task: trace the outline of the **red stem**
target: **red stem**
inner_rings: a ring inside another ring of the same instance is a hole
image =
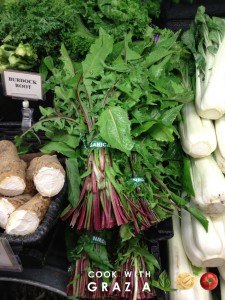
[[[143,216],[146,217],[148,216],[140,209],[128,198],[126,194],[124,194],[124,196],[129,203]]]
[[[119,80],[120,79],[116,80],[114,84],[112,84],[114,85],[110,87],[107,91],[105,97],[104,97],[102,106],[104,107],[106,104],[106,102],[108,98],[110,93],[111,93],[115,86],[119,81]]]
[[[83,106],[82,102],[80,98],[79,91],[79,87],[82,77],[83,76],[81,76],[77,84],[76,93],[77,99],[79,104],[84,117],[85,121],[87,125],[89,134],[91,133],[91,125],[86,112]]]
[[[100,230],[104,228],[101,228],[101,217],[100,206],[99,191],[98,191],[94,193],[93,194],[93,212],[94,222],[94,226],[95,230]]]
[[[79,215],[79,221],[77,226],[77,230],[81,230],[84,222],[86,211],[87,203],[88,202],[84,201],[81,209],[81,213]]]
[[[72,227],[74,227],[76,223],[80,213],[78,209],[77,208],[74,212],[73,216],[71,220],[70,225]]]
[[[125,223],[128,223],[128,221],[125,216],[121,208],[120,207],[119,202],[119,198],[116,192],[111,183],[109,183],[109,187],[111,196],[111,201],[113,206],[115,218],[116,218],[117,226],[119,226]]]

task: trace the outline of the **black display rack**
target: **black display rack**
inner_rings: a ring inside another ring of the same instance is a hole
[[[193,0],[191,6],[189,0],[182,0],[178,5],[169,0],[164,2],[163,8],[161,16],[161,26],[176,31],[180,31],[178,30],[184,31],[188,29],[190,24],[194,18],[198,7],[201,5],[205,6],[207,14],[211,16],[225,17],[225,0]]]

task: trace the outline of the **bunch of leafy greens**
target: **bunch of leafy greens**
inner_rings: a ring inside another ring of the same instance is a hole
[[[146,30],[151,21],[151,16],[158,17],[160,9],[160,1],[156,0],[145,1],[139,0],[131,0],[121,1],[115,0],[111,1],[93,0],[84,1],[78,0],[25,0],[21,1],[13,0],[5,0],[2,5],[0,13],[0,42],[16,45],[22,42],[31,44],[35,51],[37,51],[39,58],[48,55],[57,56],[61,43],[64,43],[70,54],[73,59],[79,60],[84,57],[98,33],[100,27],[104,28],[106,32],[114,35],[117,40],[123,38],[125,33],[130,30],[134,32],[134,34],[138,39]]]
[[[102,291],[102,286],[101,288],[102,281],[109,283],[109,277],[95,278],[97,277],[87,276],[87,272],[91,272],[95,275],[97,271],[104,273],[105,270],[109,272],[114,269],[111,263],[110,264],[109,256],[106,245],[107,245],[107,240],[111,237],[110,233],[105,231],[101,231],[90,234],[84,234],[80,236],[74,247],[74,233],[69,235],[70,237],[67,241],[68,259],[71,263],[71,276],[69,282],[67,286],[67,293],[68,299],[74,299],[78,297],[89,299],[102,299],[106,296],[106,292]],[[95,292],[89,291],[87,287],[90,282],[94,283],[96,286]]]
[[[117,272],[115,277],[112,282],[110,291],[109,293],[115,295],[118,299],[121,297],[126,299],[128,295],[124,288],[121,292],[117,290],[113,293],[112,291],[115,284],[122,287],[124,282],[130,283],[133,288],[129,295],[132,299],[150,299],[155,297],[154,286],[162,290],[167,291],[171,291],[170,281],[168,276],[165,271],[161,272],[158,279],[155,279],[156,271],[160,271],[160,266],[158,261],[156,257],[152,254],[149,248],[143,238],[143,236],[138,235],[135,237],[131,238],[125,242],[121,242],[118,247],[116,253],[117,258],[114,265],[115,269]],[[125,274],[130,274],[130,275],[125,278]],[[146,274],[151,274],[150,276]]]
[[[113,154],[113,165],[109,174],[110,181],[118,194],[124,197],[130,192],[128,185],[124,184],[129,177],[142,175],[148,184],[148,199],[140,195],[152,209],[161,204],[161,215],[157,212],[158,221],[170,217],[174,207],[184,207],[197,217],[207,229],[207,221],[198,210],[192,209],[188,206],[189,199],[181,198],[182,186],[183,159],[178,141],[177,120],[182,104],[193,100],[193,92],[190,76],[194,72],[189,61],[189,56],[182,43],[177,41],[179,34],[165,29],[149,28],[143,40],[133,41],[131,34],[126,35],[124,41],[115,43],[113,37],[100,28],[100,36],[91,47],[89,53],[81,63],[76,63],[71,60],[64,46],[61,47],[60,65],[54,65],[52,57],[46,57],[41,68],[44,78],[50,70],[51,75],[45,84],[45,90],[54,90],[54,108],[41,108],[42,119],[29,130],[29,132],[43,130],[51,141],[42,148],[43,153],[50,153],[57,152],[77,161],[73,179],[76,193],[83,184],[83,191],[88,193],[89,187],[88,178],[91,173],[95,176],[94,189],[96,189],[95,183],[98,179],[98,171],[90,169],[89,157],[93,150],[90,146],[93,141],[104,141],[110,145],[112,151],[119,151],[119,155]],[[125,172],[123,156],[128,158],[136,157],[129,174]],[[72,188],[69,197],[72,213],[76,208],[81,196],[73,197]],[[73,216],[74,223],[82,221],[83,215],[80,210]],[[100,208],[92,204],[89,211]],[[110,187],[104,186],[105,191]],[[102,164],[104,169],[104,157]]]
[[[7,1],[0,13],[0,39],[2,43],[11,43],[15,45],[19,44],[21,42],[30,43],[37,52],[39,57],[48,55],[57,56],[61,43],[64,42],[75,58],[86,53],[94,39],[94,37],[83,24],[80,17],[77,13],[76,6],[71,1],[61,0],[57,1],[53,0],[43,0],[39,1],[35,0],[29,0],[19,1],[14,0],[10,1]]]

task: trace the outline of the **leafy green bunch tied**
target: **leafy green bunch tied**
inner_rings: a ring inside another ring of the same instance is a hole
[[[72,214],[71,227],[76,225],[78,229],[97,230],[134,222],[137,233],[171,216],[175,208],[183,207],[193,214],[207,227],[207,222],[199,211],[189,206],[189,196],[182,197],[184,186],[182,181],[183,175],[189,178],[188,172],[184,171],[183,156],[178,139],[177,121],[183,104],[193,100],[194,96],[190,77],[195,72],[189,60],[189,54],[178,39],[179,34],[168,30],[149,27],[144,39],[137,41],[133,39],[131,33],[127,34],[123,41],[115,42],[113,37],[100,28],[99,36],[92,45],[88,54],[80,64],[71,60],[64,46],[61,47],[60,65],[55,65],[52,57],[46,57],[41,67],[43,78],[50,75],[45,83],[45,89],[54,91],[54,107],[41,108],[42,118],[28,132],[42,130],[50,140],[41,150],[45,153],[58,152],[68,157],[67,164],[69,183],[69,204],[63,213],[63,218],[68,219]],[[139,176],[147,187],[130,185],[130,181],[136,181]],[[191,181],[183,180],[191,185]],[[187,191],[192,189],[185,186]]]

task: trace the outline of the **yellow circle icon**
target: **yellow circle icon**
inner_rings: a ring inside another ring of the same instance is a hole
[[[176,282],[177,288],[184,290],[192,288],[195,284],[196,283],[196,279],[195,276],[194,276],[187,272],[185,272],[180,274],[179,274],[176,279]]]

